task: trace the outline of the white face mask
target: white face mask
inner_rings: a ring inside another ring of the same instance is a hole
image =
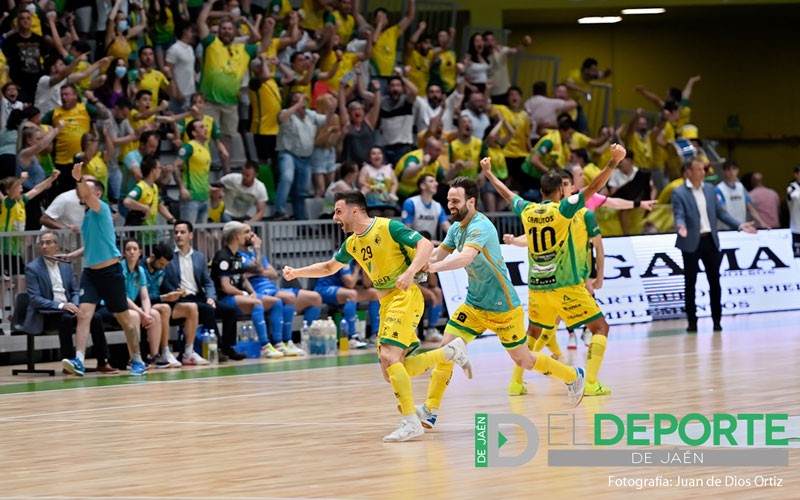
[[[235,7],[229,11],[231,16],[235,18],[240,16],[241,14],[241,10],[239,7]]]
[[[26,6],[26,10],[32,14],[34,14],[36,11],[36,5],[32,3],[33,4],[29,4]]]

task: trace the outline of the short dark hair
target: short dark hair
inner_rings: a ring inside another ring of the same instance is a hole
[[[344,201],[346,205],[356,206],[367,212],[367,205],[366,200],[364,195],[361,191],[355,190],[347,190],[349,191],[339,192],[334,195],[334,203],[337,203],[339,201]]]
[[[456,188],[460,188],[464,189],[466,201],[470,198],[474,198],[477,204],[479,200],[479,193],[480,191],[477,182],[472,179],[462,176],[460,176],[450,181],[449,186],[451,189]]]
[[[158,243],[154,246],[152,250],[152,254],[155,260],[162,258],[166,259],[168,261],[172,261],[174,256],[173,252],[173,248],[168,244],[162,241]]]
[[[186,126],[186,132],[187,136],[191,139],[194,139],[195,133],[196,133],[195,128],[198,123],[202,124],[202,120],[198,120],[197,119],[190,121]]]
[[[91,186],[97,191],[98,191],[101,196],[105,193],[105,187],[101,181],[94,179],[87,179],[85,182],[90,186]]]
[[[673,101],[669,101],[664,103],[663,108],[666,111],[673,112],[677,110],[678,110],[678,103]]]
[[[258,174],[259,170],[259,166],[257,162],[252,160],[248,160],[243,166],[242,169],[247,168],[253,170]]]
[[[508,92],[516,91],[517,92],[522,96],[523,93],[521,88],[520,87],[516,85],[513,85],[508,88]]]
[[[558,116],[558,129],[563,130],[576,129],[576,124],[574,120],[566,113],[562,113],[562,114]]]
[[[795,165],[793,169],[793,173],[799,173],[800,171],[800,164],[796,165]]]
[[[138,102],[143,95],[148,95],[152,97],[152,95],[153,95],[151,91],[146,89],[142,89],[136,92],[134,100]]]
[[[702,159],[696,156],[695,156],[685,160],[682,164],[682,172],[685,172],[691,169],[692,165],[696,162],[704,163]]]
[[[178,219],[180,220],[176,220],[173,224],[173,229],[179,225],[186,225],[189,232],[192,233],[193,231],[193,225],[190,221],[183,219]]]
[[[387,81],[387,86],[391,84],[391,82],[396,80],[403,84],[403,79],[396,75],[393,75],[389,77]]]
[[[584,161],[587,165],[590,161],[589,155],[586,149],[582,148],[574,150],[571,152],[580,158]]]
[[[541,184],[540,188],[543,195],[550,195],[557,191],[562,185],[562,179],[561,175],[557,172],[547,172],[541,179]]]
[[[533,95],[546,95],[547,91],[547,83],[544,81],[538,81],[533,83],[532,91]]]
[[[418,190],[421,189],[421,185],[425,182],[427,178],[434,178],[434,176],[430,174],[426,173],[425,173],[418,178],[416,184]]]
[[[671,87],[668,92],[669,97],[675,102],[678,103],[682,100],[683,97],[682,92],[679,88]]]
[[[158,138],[159,136],[157,131],[153,130],[149,130],[142,133],[139,139],[140,143],[141,144],[145,144],[148,142],[150,138],[154,136]]]
[[[142,249],[142,245],[139,241],[132,237],[128,237],[123,240],[123,246],[122,244],[123,251],[129,243],[136,243],[140,250]]]
[[[737,162],[731,159],[726,159],[721,166],[722,170],[729,170],[735,168],[739,168],[739,166]]]
[[[587,69],[591,67],[592,66],[597,66],[599,62],[595,59],[590,57],[584,60],[582,64],[581,69]]]
[[[389,15],[388,10],[382,7],[377,7],[373,12],[373,19],[378,13],[382,12],[388,16]]]
[[[140,59],[144,50],[149,49],[155,52],[153,46],[149,45],[144,45],[139,49],[137,53],[139,57]]]
[[[152,154],[148,154],[143,156],[140,165],[141,175],[145,178],[156,168],[158,160],[157,156]]]

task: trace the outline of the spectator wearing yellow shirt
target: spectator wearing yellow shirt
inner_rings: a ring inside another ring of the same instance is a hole
[[[668,90],[664,99],[662,99],[654,93],[641,85],[636,86],[635,90],[648,100],[654,104],[660,109],[664,108],[665,103],[670,102],[676,103],[679,107],[680,115],[675,124],[675,128],[678,129],[690,123],[691,123],[691,115],[690,100],[693,90],[694,85],[701,80],[701,75],[696,75],[689,78],[683,90],[673,87]]]
[[[649,132],[648,121],[639,107],[630,122],[623,126],[620,136],[622,137],[626,147],[630,151],[632,151],[636,160],[636,165],[640,168],[650,169],[653,165],[652,150],[652,136]]]
[[[387,78],[391,76],[395,67],[398,40],[413,21],[415,16],[415,0],[409,0],[406,15],[402,18],[398,24],[387,28],[389,22],[388,11],[382,7],[375,10],[373,23],[376,28],[373,34],[373,51],[371,61],[373,69],[375,75],[381,78]]]
[[[577,149],[571,152],[570,164],[579,166],[582,170],[583,176],[588,184],[603,171],[597,165],[590,161],[589,155],[586,149]],[[604,186],[599,192],[601,194],[606,194],[607,191]]]
[[[461,176],[476,180],[478,176],[480,159],[486,156],[486,149],[483,143],[483,140],[473,136],[473,128],[472,121],[466,116],[459,117],[459,124],[457,136],[449,145],[450,161],[451,168],[446,173],[446,181]]]
[[[88,132],[82,136],[81,143],[82,155],[76,157],[76,162],[83,162],[82,175],[92,176],[104,186],[102,200],[108,203],[108,168],[107,163],[111,161],[113,154],[113,148],[110,150],[101,151],[99,147],[99,137],[93,132]],[[110,138],[110,133],[106,132],[105,136]],[[106,127],[110,126],[106,123]]]
[[[430,81],[430,71],[433,61],[442,50],[441,47],[433,48],[431,35],[424,32],[427,27],[426,22],[420,21],[416,30],[411,36],[406,44],[404,58],[404,63],[409,69],[408,79],[421,91],[427,89]]]
[[[456,54],[451,48],[452,41],[455,35],[455,28],[451,27],[446,31],[442,30],[437,33],[438,48],[441,49],[434,61],[431,68],[430,82],[440,85],[445,94],[449,94],[456,89],[458,69],[458,62]]]
[[[514,176],[519,173],[526,157],[529,155],[530,149],[531,121],[523,106],[522,91],[518,86],[510,86],[505,96],[509,105],[493,105],[494,112],[509,126],[500,129],[499,132],[505,139],[504,155],[506,159],[506,164]]]
[[[152,46],[147,45],[138,50],[140,65],[137,78],[137,88],[140,90],[148,90],[152,93],[151,109],[158,107],[161,102],[161,91],[163,90],[179,101],[183,101],[183,97],[175,86],[173,82],[168,79],[165,74],[153,67],[155,60],[155,53]]]
[[[588,122],[584,110],[584,106],[587,105],[591,97],[591,83],[596,80],[601,80],[610,76],[612,72],[610,68],[603,71],[598,71],[598,61],[592,57],[584,59],[580,69],[571,70],[564,84],[569,88],[571,97],[578,103],[576,126],[576,130],[580,132],[586,132],[588,129]]]
[[[346,46],[354,36],[356,22],[353,13],[353,4],[352,0],[340,0],[338,3],[338,7],[333,10],[332,13],[336,27],[336,33],[338,34],[340,43]]]
[[[225,186],[220,182],[216,182],[211,185],[209,200],[208,223],[224,223],[232,221],[230,215],[225,213],[225,204],[223,199],[225,195]]]

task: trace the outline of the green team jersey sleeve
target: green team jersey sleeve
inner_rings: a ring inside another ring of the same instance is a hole
[[[256,58],[258,55],[258,48],[259,48],[258,44],[246,44],[245,46],[245,50],[248,55],[252,59]]]
[[[416,247],[417,243],[423,238],[421,234],[407,226],[398,220],[391,220],[389,224],[389,231],[393,239],[397,242],[405,246],[412,248]]]
[[[585,207],[585,204],[583,192],[581,191],[566,198],[562,199],[559,205],[559,211],[561,215],[568,218],[572,218],[580,209]]]
[[[523,211],[530,203],[519,196],[514,196],[512,199],[512,212],[518,216],[522,216],[521,215]]]
[[[553,148],[553,142],[549,140],[541,140],[537,145],[536,150],[539,154],[544,156],[550,152]]]
[[[142,191],[141,187],[137,184],[127,195],[127,197],[132,199],[135,201],[139,201],[142,195]]]
[[[340,248],[334,256],[334,259],[338,262],[344,264],[348,264],[353,261],[354,257],[346,250],[346,245],[350,238],[347,238],[342,244]]]
[[[591,210],[587,210],[584,215],[584,219],[586,226],[589,239],[591,239],[601,234],[601,231],[597,222],[596,216]]]
[[[215,141],[220,140],[222,137],[220,130],[217,124],[216,119],[213,123],[212,128],[210,132],[210,138]]]
[[[189,158],[193,155],[193,149],[192,145],[188,143],[184,143],[179,150],[178,156],[184,163],[188,162]]]

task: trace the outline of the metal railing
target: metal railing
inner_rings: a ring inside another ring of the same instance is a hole
[[[559,68],[561,60],[559,57],[543,55],[522,53],[513,58],[512,74],[511,79],[513,83],[521,88],[524,95],[530,95],[533,84],[538,81],[542,81],[547,82],[550,92],[554,89],[558,83]]]

